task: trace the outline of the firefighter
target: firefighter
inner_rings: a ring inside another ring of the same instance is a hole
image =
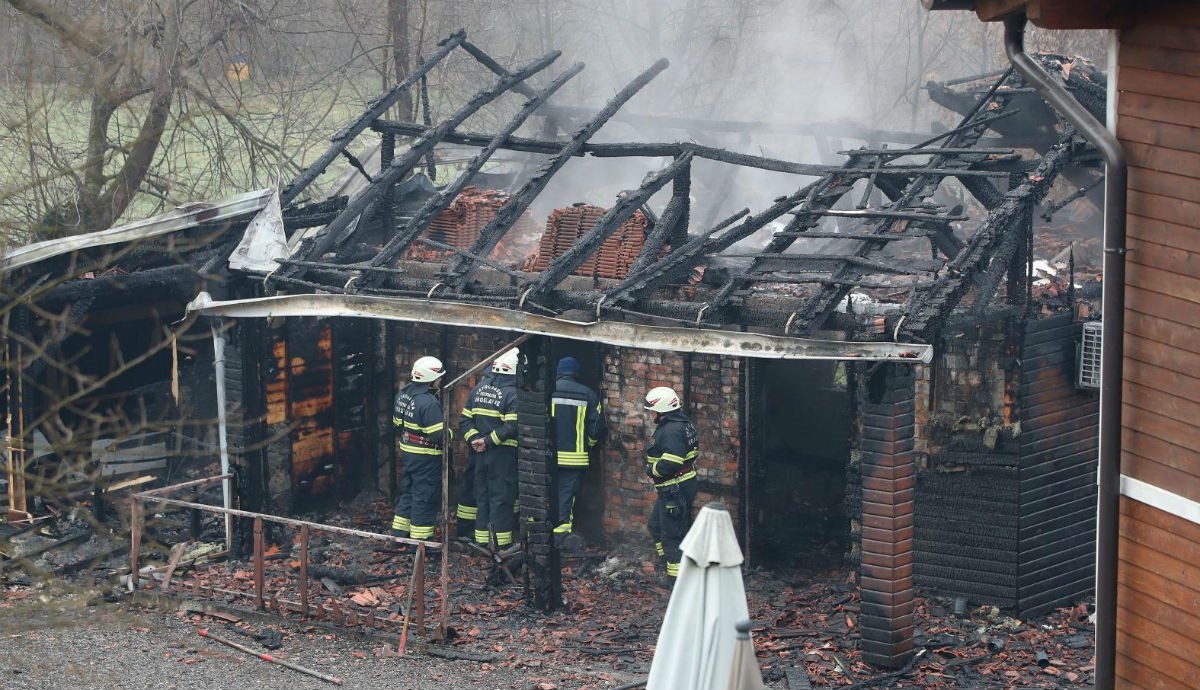
[[[396,504],[391,534],[410,538],[432,541],[441,500],[443,445],[446,434],[444,426],[443,409],[437,394],[441,378],[445,372],[441,361],[430,355],[415,360],[411,372],[411,381],[395,398],[393,418],[398,453],[403,465],[400,496]]]
[[[558,361],[556,386],[553,394],[550,415],[556,434],[558,475],[559,479],[558,504],[558,524],[553,531],[557,534],[565,535],[573,532],[573,508],[585,473],[589,465],[590,452],[603,438],[605,431],[602,414],[602,405],[597,393],[577,380],[581,366],[575,358],[568,356]]]
[[[496,547],[502,549],[512,545],[516,520],[514,511],[517,494],[517,399],[516,374],[520,352],[514,347],[497,357],[492,364],[492,374],[481,381],[471,392],[461,414],[459,429],[470,449],[474,466],[474,490],[477,508],[474,537],[477,544],[488,548],[492,545],[488,529],[494,534]]]
[[[680,544],[691,524],[693,503],[697,493],[695,464],[698,456],[698,431],[681,408],[678,395],[670,387],[655,387],[647,393],[645,409],[653,412],[656,426],[650,446],[646,449],[645,472],[654,484],[657,495],[649,520],[649,529],[654,540],[657,554],[666,560],[666,574],[673,578],[678,576],[681,554]]]

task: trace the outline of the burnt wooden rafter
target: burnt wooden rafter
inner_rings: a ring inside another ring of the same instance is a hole
[[[471,253],[481,256],[489,255],[500,240],[542,191],[552,178],[621,107],[670,64],[666,59],[661,59],[627,85],[590,120],[573,134],[572,138],[557,151],[521,189],[510,198],[498,211],[496,215],[481,231],[480,236],[470,249]],[[460,257],[446,271],[444,282],[460,290],[479,264],[468,257]]]
[[[671,240],[677,245],[685,243],[690,212],[691,166],[690,161],[683,165],[673,180],[672,196],[664,210],[661,217],[653,220],[654,227],[646,237],[642,249],[629,268],[627,275],[638,273],[658,259],[663,248]]]
[[[1005,72],[978,101],[974,108],[965,115],[961,124],[952,130],[952,135],[944,137],[942,147],[952,151],[972,147],[983,135],[990,123],[1003,116],[1010,99],[999,90],[1011,76],[1011,72]],[[842,284],[834,284],[826,286],[804,302],[804,306],[795,312],[788,323],[795,323],[802,333],[810,334],[822,327],[825,320],[853,287]],[[915,177],[900,197],[892,202],[891,208],[897,210],[905,209],[928,198],[942,182],[941,176],[921,174]],[[953,154],[931,155],[928,164],[931,169],[968,168],[974,160],[983,156]],[[842,269],[832,275],[838,279],[855,279],[861,277],[860,267],[848,262]],[[900,221],[893,219],[881,219],[868,231],[882,235],[891,232]],[[864,256],[882,247],[885,243],[866,240],[860,242],[856,255]]]
[[[514,85],[545,69],[561,55],[558,50],[545,55],[519,70],[502,78],[490,88],[479,92],[456,112],[436,127],[432,128],[411,144],[410,148],[384,169],[368,187],[351,199],[339,216],[325,228],[325,233],[313,246],[306,257],[310,260],[317,260],[336,243],[341,242],[346,234],[353,230],[362,215],[396,183],[406,177],[441,140],[445,134],[489,103],[497,99]],[[301,266],[289,269],[285,274],[289,277],[302,277],[306,269]]]
[[[554,287],[584,263],[618,227],[631,217],[649,198],[690,164],[691,155],[685,154],[675,160],[667,167],[650,177],[636,190],[622,196],[615,205],[600,218],[586,234],[577,241],[561,256],[553,260],[537,280],[528,286],[527,295],[535,300]]]
[[[540,91],[534,91],[530,99],[468,164],[466,168],[441,192],[427,200],[413,216],[369,263],[370,266],[381,266],[394,260],[426,229],[437,215],[446,209],[501,146],[529,117],[569,80],[580,73],[585,65],[577,63],[557,77],[546,87]],[[360,288],[377,286],[382,279],[378,274],[361,278],[358,284]],[[478,260],[476,255],[461,253],[465,257]],[[516,82],[522,86],[528,86],[521,82]]]
[[[460,29],[439,43],[439,49],[418,65],[406,79],[392,87],[389,91],[372,101],[365,112],[331,138],[331,145],[314,163],[307,168],[289,185],[281,192],[280,200],[281,206],[287,206],[322,173],[346,148],[355,138],[369,127],[372,122],[381,116],[399,100],[402,95],[406,92],[452,51],[466,40],[466,32]]]
[[[991,212],[986,220],[971,238],[967,246],[948,266],[948,270],[929,289],[917,291],[905,306],[907,315],[900,325],[901,335],[929,340],[975,283],[974,277],[994,260],[996,247],[1006,236],[1011,235],[1010,229],[1030,212],[1031,208],[1045,196],[1064,165],[1070,160],[1073,141],[1075,137],[1074,131],[1068,131],[1067,135],[1043,157],[1037,169],[1020,185],[1006,195],[1003,202]]]

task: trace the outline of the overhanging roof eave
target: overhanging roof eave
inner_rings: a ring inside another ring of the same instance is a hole
[[[753,358],[862,361],[896,361],[904,363],[929,363],[934,349],[926,344],[824,340],[718,330],[648,325],[611,321],[580,322],[489,306],[448,301],[337,294],[301,294],[216,302],[203,291],[188,306],[188,311],[210,316],[237,318],[298,317],[355,317],[479,328],[545,335],[626,347]]]

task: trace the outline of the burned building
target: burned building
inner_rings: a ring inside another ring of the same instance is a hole
[[[592,143],[593,136],[665,67],[663,60],[639,75],[595,113],[547,102],[582,66],[570,67],[537,89],[526,82],[553,65],[557,52],[510,72],[459,33],[447,38],[420,68],[334,137],[329,150],[261,210],[214,226],[206,219],[179,232],[214,234],[183,259],[191,318],[203,318],[213,336],[197,357],[217,392],[210,407],[222,458],[237,473],[236,500],[245,510],[292,514],[374,489],[392,491],[397,470],[390,433],[391,399],[414,358],[435,353],[453,373],[467,371],[518,337],[527,360],[521,376],[519,480],[531,603],[548,608],[558,604],[553,461],[545,419],[555,360],[570,353],[584,365],[581,379],[601,391],[610,435],[587,477],[576,522],[592,543],[644,542],[644,517],[653,499],[640,467],[647,425],[641,399],[651,385],[674,386],[700,431],[702,495],[728,504],[752,561],[797,568],[851,560],[860,573],[862,650],[875,664],[902,665],[912,651],[913,589],[918,584],[1033,614],[1087,593],[1091,584],[1095,401],[1076,384],[1077,347],[1085,346],[1077,306],[1087,295],[1070,255],[1035,270],[1041,220],[1067,197],[1053,191],[1059,177],[1092,181],[1098,173],[1096,153],[1010,72],[987,75],[944,97],[962,111],[958,125],[898,148],[876,145],[845,150],[841,164],[805,164],[680,142]],[[796,175],[810,181],[752,213],[747,208],[703,229],[694,223],[692,164],[698,160]],[[553,211],[540,237],[528,209],[562,168],[599,157],[654,161],[644,179],[605,207],[578,205]],[[454,50],[464,50],[495,74],[497,80],[440,122],[410,123],[381,119],[395,100]],[[308,200],[311,183],[368,129],[381,136],[379,168],[362,172],[363,185],[352,193]],[[457,129],[471,114],[510,92],[526,100],[504,128],[484,134]],[[439,187],[420,171],[445,143],[480,149],[454,179]],[[502,149],[530,156],[506,189],[482,191],[484,165]],[[1071,88],[1088,89],[1100,74],[1052,56],[1042,62]],[[34,289],[49,260],[9,261],[18,290]],[[566,138],[516,136],[531,117],[543,118]],[[55,261],[75,261],[95,248],[54,245]],[[38,401],[10,396],[10,405],[35,418]],[[451,415],[462,407],[466,381],[449,390]],[[37,374],[19,365],[13,379],[34,382]],[[1001,122],[1027,139],[1008,145]],[[21,358],[22,342],[9,339],[10,358]]]

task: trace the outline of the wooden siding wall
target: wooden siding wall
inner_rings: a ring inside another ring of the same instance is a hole
[[[1075,603],[1091,592],[1094,586],[1096,510],[1097,497],[1095,479],[1098,444],[1098,394],[1075,389],[1076,359],[1081,326],[1069,314],[1028,322],[1022,351],[1021,418],[1019,481],[1019,525],[1018,610],[1022,616],[1039,615],[1064,604]]]
[[[1126,330],[1122,452],[1122,473],[1193,500],[1200,500],[1200,333],[1196,332],[1200,319],[1200,2],[1159,3],[1139,11],[1136,27],[1120,33],[1118,132],[1130,160]],[[1125,497],[1122,501],[1118,603],[1118,687],[1191,688],[1200,674],[1200,526]]]
[[[1200,448],[1200,340],[1196,329],[1200,321],[1200,4],[1186,3],[1144,14],[1135,28],[1121,33],[1118,83],[1120,89],[1118,131],[1130,160],[1129,231],[1123,431],[1123,473],[1200,501],[1200,466],[1195,449]]]
[[[1200,675],[1200,557],[1200,526],[1131,499],[1123,498],[1121,507],[1118,582],[1118,614],[1117,665],[1118,687],[1175,689],[1194,688]]]

